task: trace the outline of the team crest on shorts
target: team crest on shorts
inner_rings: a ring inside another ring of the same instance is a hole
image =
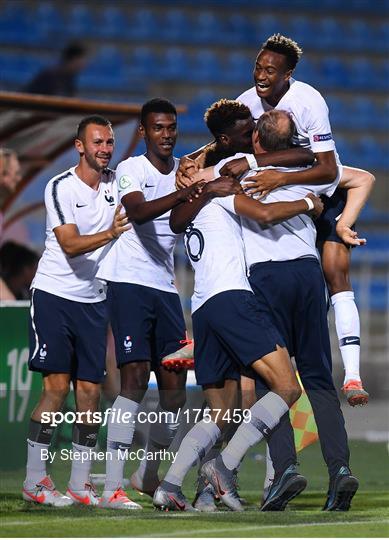
[[[126,354],[127,353],[131,352],[132,348],[132,343],[131,336],[126,336],[123,343]]]
[[[43,345],[40,349],[39,353],[39,357],[41,362],[44,362],[45,359],[47,354],[47,346],[48,345],[44,344]]]

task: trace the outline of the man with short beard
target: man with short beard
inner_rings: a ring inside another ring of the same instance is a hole
[[[127,217],[120,213],[121,205],[117,206],[118,195],[113,171],[107,169],[114,147],[114,136],[110,122],[101,116],[94,115],[84,118],[78,127],[74,145],[80,156],[78,165],[51,179],[45,188],[45,204],[47,212],[45,249],[32,284],[29,370],[42,372],[43,390],[40,399],[32,414],[29,427],[27,471],[23,489],[23,500],[60,507],[76,504],[95,506],[99,501],[89,480],[91,459],[73,460],[70,481],[66,495],[59,494],[46,471],[46,461],[41,457],[49,450],[54,428],[42,421],[42,413],[60,412],[73,381],[77,411],[84,413],[98,411],[101,384],[105,373],[106,336],[108,321],[104,288],[96,278],[97,268],[110,247],[110,243],[129,228]],[[76,422],[73,427],[73,450],[86,455],[96,444],[99,424]]]

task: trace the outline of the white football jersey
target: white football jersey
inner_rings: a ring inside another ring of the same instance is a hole
[[[243,239],[245,248],[246,262],[249,269],[254,263],[269,261],[284,261],[309,256],[318,257],[316,246],[316,228],[311,218],[305,214],[301,214],[290,219],[274,225],[262,225],[250,219],[241,217]],[[315,185],[290,185],[279,188],[269,193],[261,202],[266,203],[285,201],[294,201],[304,198],[309,192],[319,195],[323,194],[328,196],[332,195],[338,183],[338,179],[331,184]],[[234,197],[218,198],[217,202],[230,212],[235,212],[234,203]],[[238,157],[243,157],[244,153],[236,155],[221,162],[215,167],[215,173],[227,162]],[[242,184],[258,171],[266,168],[259,168],[250,172],[241,180]],[[286,173],[302,169],[296,169],[276,168]]]
[[[118,202],[118,193],[113,171],[109,170],[103,174],[98,190],[94,190],[79,178],[73,167],[50,180],[45,189],[45,204],[47,213],[45,249],[39,263],[38,268],[31,287],[42,290],[67,299],[87,303],[99,302],[105,299],[105,292],[101,282],[96,279],[96,274],[100,263],[110,248],[110,243],[91,252],[70,258],[64,252],[60,246],[53,231],[56,227],[66,224],[75,224],[78,228],[80,235],[90,235],[110,229]]]
[[[174,281],[174,265],[173,254],[177,236],[171,230],[169,225],[170,211],[142,225],[132,224],[132,228],[121,235],[112,248],[102,264],[98,273],[99,279],[116,282],[134,283],[170,292],[177,292]],[[161,174],[144,155],[129,158],[118,165],[116,172],[120,200],[129,193],[142,192],[147,202],[165,196],[175,191],[175,175],[180,161],[174,157],[175,163],[173,170],[167,175]]]
[[[297,133],[294,138],[294,143],[297,145],[311,148],[314,153],[334,151],[336,155],[340,176],[341,172],[340,162],[332,136],[331,127],[329,119],[329,111],[326,102],[320,93],[310,85],[290,78],[290,86],[275,108],[280,110],[284,110],[291,113],[295,124]],[[248,107],[256,121],[266,111],[273,109],[266,101],[258,97],[255,87],[252,87],[236,99]]]
[[[184,239],[186,250],[195,274],[194,285],[194,292],[191,300],[192,308],[192,313],[202,306],[208,299],[221,292],[231,290],[251,290],[247,277],[240,219],[224,209],[217,204],[218,198],[209,202],[199,213],[185,232]],[[233,199],[232,195],[227,199]]]

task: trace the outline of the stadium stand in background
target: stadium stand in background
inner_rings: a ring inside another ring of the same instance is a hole
[[[316,86],[327,100],[337,148],[343,163],[368,169],[375,174],[377,181],[371,201],[363,211],[358,227],[359,234],[368,238],[367,247],[353,250],[353,281],[362,317],[362,374],[365,361],[374,362],[376,375],[366,381],[371,394],[386,377],[384,373],[385,350],[388,346],[389,296],[388,186],[389,158],[388,132],[389,122],[389,1],[350,0],[343,2],[336,0],[259,0],[255,2],[248,0],[198,0],[195,4],[186,0],[128,2],[1,0],[0,5],[0,40],[1,90],[19,91],[42,69],[57,62],[61,49],[72,41],[82,39],[89,52],[89,62],[78,78],[78,97],[119,102],[141,102],[158,95],[188,105],[188,113],[179,118],[180,135],[175,154],[179,157],[208,141],[207,131],[202,118],[206,107],[221,97],[234,98],[251,85],[254,59],[261,43],[275,31],[294,38],[305,50],[294,77]],[[188,289],[185,266],[179,272],[181,283]],[[182,252],[178,251],[177,260],[185,260]]]

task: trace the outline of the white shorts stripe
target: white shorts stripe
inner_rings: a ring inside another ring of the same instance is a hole
[[[39,340],[35,324],[34,317],[35,312],[34,307],[34,297],[35,289],[32,289],[32,295],[31,299],[30,312],[32,327],[34,332],[35,340],[35,347],[34,351],[30,360],[34,359],[38,351],[39,347]]]

